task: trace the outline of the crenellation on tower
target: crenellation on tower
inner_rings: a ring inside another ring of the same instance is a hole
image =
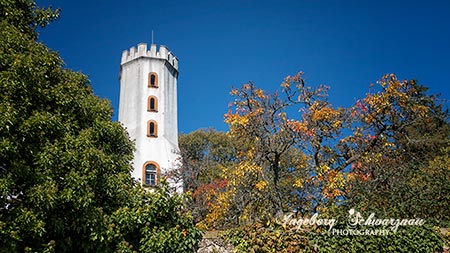
[[[136,51],[136,49],[134,46],[130,48],[130,53],[128,54],[134,56]]]
[[[151,44],[149,55],[151,57],[156,57],[157,52],[157,48],[156,44]]]
[[[143,56],[147,56],[147,44],[145,43],[141,43],[139,44],[138,45],[138,51],[137,55],[138,57]]]
[[[168,50],[166,46],[162,45],[161,45],[159,49],[159,57],[162,59],[169,59],[167,58],[168,52]]]
[[[147,43],[140,43],[137,48],[132,46],[129,50],[123,50],[121,60],[121,65],[125,64],[141,57],[158,59],[167,61],[173,68],[178,71],[178,60],[175,56],[166,46],[162,45],[159,46],[159,51],[156,44],[150,44],[150,50],[147,50]]]
[[[178,70],[178,57],[177,59],[174,55],[173,62],[173,67]]]

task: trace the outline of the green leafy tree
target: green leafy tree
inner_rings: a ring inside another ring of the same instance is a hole
[[[192,201],[189,205],[189,209],[193,212],[196,221],[199,222],[205,219],[208,211],[208,205],[215,196],[215,192],[220,190],[225,186],[227,181],[221,176],[222,167],[227,166],[232,166],[236,164],[238,159],[237,153],[241,150],[237,141],[225,133],[212,129],[202,129],[186,134],[179,135],[179,144],[182,160],[182,166],[180,170],[184,185],[186,191],[190,193],[192,197]]]
[[[154,193],[141,188],[134,188],[128,201],[108,217],[108,229],[104,239],[112,243],[112,248],[115,247],[117,252],[165,253],[167,252],[180,253],[192,252],[195,246],[202,236],[199,230],[193,226],[193,219],[190,215],[186,214],[185,203],[187,200],[185,197],[178,195],[171,196],[168,184],[162,181],[162,186],[158,188]]]
[[[168,250],[164,252],[187,252],[192,249],[199,237],[198,231],[193,228],[192,219],[184,213],[182,196],[169,196],[165,187],[154,193],[145,192],[135,187],[130,175],[133,146],[121,124],[111,121],[112,109],[108,101],[97,97],[93,93],[86,76],[63,68],[63,63],[59,56],[37,40],[37,27],[43,27],[58,16],[58,11],[38,8],[32,1],[20,0],[0,0],[0,227],[0,252],[130,252],[134,250],[140,252],[158,252],[152,244],[157,244],[160,249],[174,249],[179,245],[178,250]]]

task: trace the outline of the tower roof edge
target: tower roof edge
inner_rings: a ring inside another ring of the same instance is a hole
[[[153,58],[165,60],[177,70],[178,70],[178,58],[169,50],[167,46],[163,45],[158,46],[155,44],[150,44],[150,51],[147,50],[147,43],[139,43],[137,47],[132,47],[128,50],[123,50],[121,60],[121,65],[134,60],[142,57],[147,58]]]

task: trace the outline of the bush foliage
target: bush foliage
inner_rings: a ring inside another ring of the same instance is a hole
[[[280,226],[264,226],[260,224],[254,224],[252,225],[229,230],[223,233],[221,236],[234,245],[237,253],[258,253],[281,252],[291,253],[310,252],[340,252],[344,253],[365,252],[430,252],[441,252],[444,244],[443,235],[434,227],[429,225],[421,226],[402,227],[395,233],[387,235],[344,235],[332,234],[317,228],[313,229],[297,230],[287,229]],[[340,228],[346,228],[341,225]]]

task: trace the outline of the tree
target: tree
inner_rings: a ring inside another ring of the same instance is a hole
[[[230,210],[242,210],[235,216],[245,220],[250,216],[249,220],[272,219],[279,213],[295,210],[302,213],[308,213],[315,210],[330,199],[340,198],[345,192],[345,175],[343,171],[346,165],[342,158],[342,154],[335,147],[336,140],[342,135],[341,129],[348,124],[348,111],[341,108],[334,109],[327,101],[327,93],[328,87],[322,85],[316,88],[306,86],[301,72],[296,75],[287,77],[281,85],[282,90],[271,94],[265,92],[251,83],[243,85],[241,89],[232,89],[231,94],[236,96],[233,107],[226,116],[226,121],[230,127],[229,134],[247,144],[249,148],[245,154],[241,164],[236,168],[229,168],[225,174],[231,183],[228,189],[224,194],[232,194],[222,198],[232,202],[228,204]],[[296,111],[301,113],[299,119],[292,115]],[[223,208],[218,210],[227,210]]]
[[[369,93],[364,99],[358,101],[353,111],[353,115],[360,120],[360,128],[351,140],[370,152],[362,153],[353,164],[352,170],[356,175],[352,190],[348,197],[349,205],[358,205],[378,211],[383,210],[389,215],[416,216],[450,222],[450,213],[448,208],[450,189],[447,182],[450,178],[448,145],[450,141],[450,134],[449,115],[440,102],[438,96],[430,96],[426,94],[427,89],[419,84],[414,80],[398,80],[395,75],[386,75],[378,83],[378,91]]]
[[[170,194],[169,186],[166,182],[162,182],[162,186],[158,188],[154,193],[141,188],[134,188],[128,202],[127,202],[108,217],[108,228],[106,232],[103,236],[107,241],[112,243],[111,249],[115,249],[118,252],[164,253],[169,252],[180,253],[193,252],[194,247],[202,236],[199,230],[194,227],[192,217],[186,213],[185,205],[186,199],[184,196]],[[110,252],[113,250],[107,250],[103,252]]]
[[[225,167],[221,176],[227,179],[227,183],[214,199],[208,214],[216,224],[245,224],[245,226],[232,226],[226,235],[235,246],[238,252],[269,252],[332,251],[338,249],[344,252],[374,251],[438,251],[442,249],[443,238],[433,225],[449,226],[450,169],[448,145],[450,141],[449,114],[437,96],[426,95],[426,89],[413,80],[399,80],[392,74],[384,76],[367,96],[348,108],[334,108],[327,100],[327,86],[306,87],[301,73],[286,78],[282,85],[282,93],[268,94],[252,84],[247,84],[231,92],[235,99],[225,119],[230,128],[228,134],[248,145],[240,154],[238,165]],[[298,212],[301,217],[308,217],[317,212],[323,217],[330,216],[338,220],[336,228],[348,229],[348,211],[355,207],[368,216],[372,211],[377,217],[390,218],[426,218],[426,225],[402,228],[393,236],[335,236],[323,231],[323,226],[314,226],[304,230],[290,229],[289,224],[279,225],[274,220],[276,211]]]
[[[236,97],[225,119],[230,128],[228,134],[237,139],[243,149],[238,153],[238,165],[223,166],[222,177],[227,183],[213,201],[207,218],[217,223],[228,224],[251,223],[274,218],[277,213],[295,210],[304,214],[315,212],[325,213],[345,204],[367,207],[369,203],[381,210],[403,210],[400,214],[414,215],[427,213],[426,217],[448,217],[446,182],[449,176],[448,170],[436,166],[447,166],[449,135],[448,114],[434,96],[425,95],[426,89],[413,81],[400,81],[393,75],[386,75],[379,82],[381,90],[377,93],[370,93],[353,107],[345,108],[334,108],[327,100],[327,86],[313,88],[305,85],[301,72],[296,75],[287,77],[281,85],[282,91],[269,94],[250,83],[230,92]],[[436,182],[434,186],[416,185],[419,181]],[[424,211],[430,205],[438,207],[438,211]],[[432,200],[433,194],[441,197]],[[434,168],[425,174],[428,168]]]
[[[290,210],[305,206],[305,190],[302,189],[308,173],[306,164],[307,158],[304,153],[295,145],[300,145],[302,138],[301,134],[293,130],[292,122],[286,115],[286,109],[294,104],[289,96],[282,97],[277,93],[269,94],[256,87],[253,83],[243,85],[240,89],[232,89],[231,94],[236,97],[229,112],[225,116],[225,122],[229,124],[230,130],[228,134],[239,143],[240,151],[237,155],[239,162],[235,165],[222,167],[222,177],[227,183],[223,190],[217,193],[217,197],[211,205],[207,220],[217,226],[247,223],[269,219],[275,216],[278,212]]]
[[[58,11],[38,8],[33,2],[24,0],[0,0],[0,7],[0,127],[0,252],[131,252],[131,248],[145,253],[154,248],[149,244],[156,243],[163,249],[181,241],[184,247],[177,247],[181,251],[192,248],[199,236],[198,231],[193,228],[192,219],[184,213],[182,197],[168,195],[163,188],[154,194],[144,192],[135,187],[130,175],[133,145],[124,129],[119,123],[111,121],[112,110],[109,102],[94,95],[86,76],[63,68],[63,63],[59,56],[37,41],[37,27],[43,27],[58,16]],[[165,234],[178,235],[177,239],[161,241],[160,231]],[[122,220],[147,221],[143,223],[122,224]]]
[[[212,202],[216,195],[217,191],[219,191],[225,186],[227,181],[221,177],[222,166],[234,166],[237,162],[237,154],[240,149],[237,142],[224,132],[220,132],[213,129],[201,129],[187,134],[183,134],[179,136],[179,144],[182,160],[182,166],[180,170],[185,188],[184,190],[192,195],[192,201],[189,205],[189,208],[193,213],[195,220],[199,222],[205,219],[208,211],[208,205]]]

